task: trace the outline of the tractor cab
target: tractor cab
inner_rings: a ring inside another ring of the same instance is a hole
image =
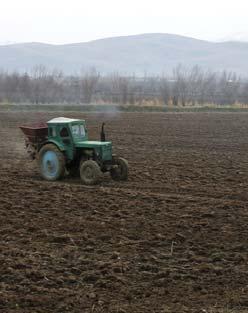
[[[75,158],[75,154],[81,151],[83,153],[91,153],[99,157],[103,161],[112,160],[112,143],[104,141],[88,141],[88,132],[86,126],[85,120],[65,118],[60,116],[59,118],[55,118],[47,122],[48,128],[48,141],[55,143],[59,146],[61,150],[66,152],[68,159],[72,160]]]
[[[48,128],[48,138],[51,139],[59,141],[63,144],[68,144],[68,142],[75,143],[79,141],[86,141],[88,140],[88,136],[85,121],[83,120],[66,118],[62,117],[58,117],[60,118],[55,118],[47,122]]]

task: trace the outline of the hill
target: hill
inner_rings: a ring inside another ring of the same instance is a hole
[[[4,70],[30,71],[36,64],[42,64],[49,68],[57,68],[62,70],[68,74],[79,73],[81,69],[86,70],[92,67],[105,74],[117,71],[123,74],[130,74],[135,73],[139,75],[146,73],[150,75],[165,72],[171,72],[174,67],[180,63],[189,67],[198,65],[205,69],[210,69],[216,71],[226,70],[230,71],[234,71],[242,75],[247,75],[248,71],[248,64],[247,60],[248,50],[248,43],[242,42],[225,42],[217,43],[190,38],[176,35],[155,33],[131,36],[126,36],[102,39],[88,42],[62,45],[53,45],[41,43],[28,43],[0,46],[0,68]]]

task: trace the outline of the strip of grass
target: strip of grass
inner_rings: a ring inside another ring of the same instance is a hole
[[[145,112],[248,112],[248,107],[223,106],[223,107],[218,106],[214,107],[213,106],[193,107],[178,107],[156,106],[149,106],[127,105],[101,104],[65,104],[67,105],[59,104],[0,104],[0,111],[25,111],[48,112],[63,111],[67,112],[71,111],[90,112]]]

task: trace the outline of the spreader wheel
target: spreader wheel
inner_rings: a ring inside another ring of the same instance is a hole
[[[83,183],[87,185],[94,185],[98,183],[102,177],[102,173],[100,168],[98,164],[95,161],[91,160],[86,160],[88,161],[81,162],[80,169],[80,176]]]
[[[114,165],[112,169],[110,170],[110,174],[113,180],[120,181],[122,181],[127,180],[128,176],[128,161],[123,158],[119,157],[119,158],[114,159]]]
[[[65,159],[63,154],[55,145],[51,144],[45,144],[41,149],[39,153],[39,156],[38,161],[41,175],[45,180],[54,181],[59,179],[62,178],[65,172]]]

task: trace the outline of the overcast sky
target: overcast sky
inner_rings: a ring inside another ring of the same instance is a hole
[[[87,41],[105,37],[146,33],[171,33],[184,35],[207,40],[216,40],[228,37],[234,34],[248,34],[248,0],[209,0],[205,1],[197,0],[120,0],[18,0],[0,0],[0,43],[17,42],[28,42],[33,41],[60,44]]]

